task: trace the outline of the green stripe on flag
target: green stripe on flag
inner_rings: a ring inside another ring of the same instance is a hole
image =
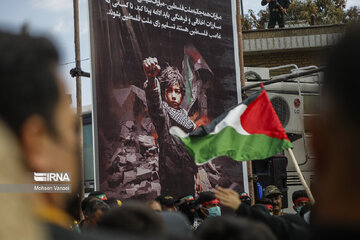
[[[227,127],[217,134],[210,134],[205,136],[180,138],[189,152],[195,160],[197,164],[201,164],[216,157],[223,156],[228,156],[237,161],[244,161],[262,159],[270,157],[285,149],[292,147],[291,142],[270,137],[263,134],[241,135],[231,127]]]

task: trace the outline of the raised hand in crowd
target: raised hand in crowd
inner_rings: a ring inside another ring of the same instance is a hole
[[[220,203],[225,206],[229,207],[236,211],[240,206],[241,205],[241,201],[237,192],[231,189],[226,189],[221,187],[217,187],[215,191],[214,189],[215,197],[219,199]]]

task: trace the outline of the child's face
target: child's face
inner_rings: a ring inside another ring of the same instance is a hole
[[[179,109],[182,100],[182,96],[180,87],[178,83],[176,83],[172,85],[165,89],[165,99],[169,106],[176,109]]]

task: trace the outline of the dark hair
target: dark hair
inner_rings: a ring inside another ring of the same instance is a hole
[[[259,199],[256,203],[259,204],[263,204],[263,205],[267,204],[271,204],[272,206],[273,203],[271,199],[263,197],[264,198]]]
[[[252,206],[250,206],[254,209],[258,209],[259,211],[263,211],[262,212],[267,214],[270,215],[270,210],[264,205],[266,204],[256,204]]]
[[[59,88],[55,74],[55,67],[58,61],[58,54],[53,44],[47,39],[40,37],[31,37],[27,35],[18,35],[2,32],[0,32],[0,115],[16,134],[19,134],[20,127],[29,116],[37,114],[43,117],[51,134],[57,134],[54,122],[54,112],[60,96]]]
[[[196,206],[196,201],[194,200],[186,200],[186,197],[191,196],[192,198],[192,195],[187,195],[184,197],[180,197],[177,201],[177,206],[178,210],[184,214],[187,218],[192,225],[194,223]]]
[[[95,198],[95,196],[88,196],[88,197],[82,200],[81,205],[81,209],[84,214],[85,210],[87,207],[90,201],[91,200]]]
[[[86,216],[92,217],[97,211],[97,210],[101,210],[104,212],[105,212],[110,209],[109,205],[107,204],[103,201],[97,198],[92,198],[94,199],[90,199],[85,209],[84,214]]]
[[[179,84],[181,93],[184,98],[185,94],[185,90],[184,81],[183,77],[179,71],[176,67],[167,66],[167,67],[163,69],[158,77],[158,78],[160,85],[162,97],[164,100],[165,89],[169,87],[174,84],[178,83]]]
[[[275,240],[276,238],[270,229],[262,223],[243,218],[230,216],[232,217],[216,217],[207,219],[195,232],[195,236],[200,240],[215,240],[219,239],[226,240],[234,240],[238,239],[247,240]]]
[[[250,206],[251,206],[251,199],[247,193],[245,192],[240,192],[239,195],[239,197],[242,203],[247,205]]]
[[[360,101],[358,95],[358,90],[360,87],[359,62],[360,56],[360,24],[357,24],[348,28],[346,32],[338,43],[334,45],[330,54],[327,60],[327,68],[324,75],[323,93],[329,95],[334,100],[333,104],[335,104],[334,108],[341,111],[341,114],[346,121],[359,128],[360,116],[354,109],[354,106],[359,105]]]
[[[308,198],[308,196],[305,190],[299,190],[295,191],[292,195],[292,200],[293,202],[297,199],[301,197],[305,197]]]
[[[162,195],[158,196],[155,200],[156,201],[158,201],[162,207],[174,207],[175,205],[176,200],[171,196],[167,195]]]
[[[112,209],[111,211],[106,212],[98,223],[99,227],[105,228],[109,230],[124,232],[141,235],[154,236],[158,236],[163,234],[164,228],[163,223],[161,217],[154,212],[150,207],[144,204],[136,202],[125,202],[121,207]]]
[[[202,203],[211,201],[215,199],[216,199],[215,194],[212,192],[201,192],[199,195],[198,199],[196,200],[198,204],[202,204]]]

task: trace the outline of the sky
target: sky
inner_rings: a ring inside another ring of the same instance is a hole
[[[75,85],[75,79],[70,76],[69,72],[71,68],[75,67],[74,59],[75,59],[73,23],[73,0],[1,0],[0,7],[0,29],[10,31],[15,33],[19,32],[24,23],[29,24],[30,35],[45,35],[55,42],[61,56],[59,69],[68,91],[72,96],[72,105],[76,106]],[[79,6],[80,42],[81,64],[82,70],[86,72],[91,72],[89,21],[88,10],[88,0],[79,0]],[[91,78],[86,78],[82,77],[82,98],[83,106],[90,105],[92,101]],[[250,8],[256,12],[266,8],[261,6],[260,0],[243,0],[244,14],[246,14]],[[347,0],[347,7],[354,6],[360,6],[360,0]]]
[[[59,69],[68,91],[72,96],[72,106],[76,106],[76,98],[75,94],[76,90],[76,83],[75,78],[71,78],[69,73],[70,69],[75,67],[74,27],[73,14],[73,0],[0,0],[0,29],[10,31],[15,33],[19,32],[24,23],[29,24],[30,35],[44,35],[52,40],[55,44],[60,54],[60,65]],[[81,59],[82,59],[81,66],[82,70],[86,72],[91,72],[90,53],[89,27],[88,10],[88,0],[79,0],[80,49]],[[82,77],[82,99],[83,105],[90,105],[92,102],[91,79]]]

